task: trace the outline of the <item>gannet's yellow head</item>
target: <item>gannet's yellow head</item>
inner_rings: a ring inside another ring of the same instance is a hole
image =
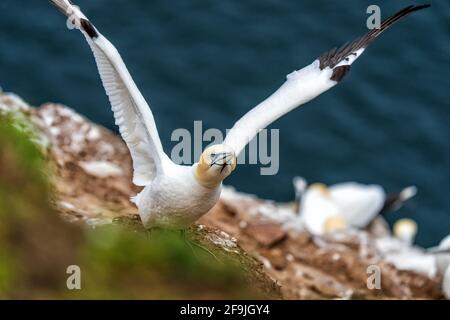
[[[195,168],[195,175],[200,184],[208,188],[213,188],[220,184],[236,167],[237,159],[234,151],[229,147],[222,144],[218,144],[207,148],[202,154]]]
[[[348,226],[346,221],[343,216],[337,215],[333,215],[325,220],[324,227],[325,234],[331,234],[339,232],[346,230]]]
[[[418,227],[416,222],[411,219],[404,218],[399,220],[394,224],[393,228],[393,232],[395,237],[400,240],[404,243],[408,245],[412,245],[414,242]]]
[[[321,183],[315,183],[310,186],[310,188],[311,190],[316,191],[324,195],[329,195],[329,190],[327,186],[325,184]]]

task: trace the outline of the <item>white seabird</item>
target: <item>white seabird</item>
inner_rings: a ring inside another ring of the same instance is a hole
[[[365,185],[353,182],[349,182],[336,184],[329,187],[320,183],[315,183],[308,187],[305,179],[296,176],[293,181],[296,195],[297,206],[299,215],[306,228],[312,233],[321,235],[350,228],[366,228],[378,215],[399,209],[402,205],[417,193],[416,187],[412,186],[404,189],[401,192],[392,194],[387,196],[382,187],[377,185]]]
[[[397,220],[393,227],[393,233],[394,237],[390,236],[386,236],[375,239],[375,246],[380,254],[383,256],[385,261],[393,265],[400,270],[408,270],[423,274],[430,278],[436,277],[438,270],[436,266],[436,260],[434,256],[424,251],[423,248],[417,247],[413,245],[418,228],[417,223],[411,219],[406,218]]]
[[[393,233],[395,237],[396,238],[401,241],[404,245],[409,246],[409,247],[413,245],[416,237],[418,228],[417,224],[414,220],[406,218],[402,218],[404,219],[400,219],[394,223],[393,228]]]
[[[379,29],[374,29],[356,40],[339,48],[335,48],[323,54],[311,64],[302,69],[289,74],[285,83],[273,94],[246,114],[235,124],[226,137],[224,144],[215,145],[204,150],[198,162],[191,166],[177,165],[164,153],[154,118],[149,106],[138,89],[117,50],[98,30],[79,9],[68,0],[50,0],[84,35],[94,54],[102,81],[110,101],[116,122],[132,156],[134,169],[133,182],[145,188],[134,199],[143,223],[148,228],[155,226],[173,228],[185,228],[194,222],[213,207],[219,198],[222,182],[236,167],[236,158],[249,141],[262,129],[293,109],[313,99],[336,85],[348,72],[352,64],[377,37],[397,21],[411,13],[425,8],[430,5],[408,6],[383,22]]]
[[[442,288],[443,292],[447,299],[450,299],[450,234],[443,239],[437,247],[429,248],[427,251],[435,255],[436,263],[437,268],[439,272],[443,277]]]

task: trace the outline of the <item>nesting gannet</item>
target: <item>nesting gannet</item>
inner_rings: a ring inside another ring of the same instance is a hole
[[[450,235],[449,235],[443,239],[437,247],[429,248],[427,251],[435,255],[436,263],[437,268],[439,272],[443,277],[442,290],[447,299],[450,299]]]
[[[183,228],[190,225],[213,207],[219,198],[222,182],[236,167],[236,158],[249,141],[262,129],[293,109],[309,101],[338,84],[349,71],[352,64],[377,37],[397,21],[413,12],[428,7],[428,5],[408,6],[383,22],[379,29],[374,29],[358,39],[339,48],[335,48],[323,54],[311,64],[302,69],[289,74],[285,83],[273,94],[237,121],[228,134],[223,144],[211,146],[204,151],[198,162],[191,166],[183,166],[173,163],[163,150],[154,118],[149,106],[138,89],[117,50],[98,30],[79,9],[68,0],[49,0],[67,16],[74,26],[82,32],[93,52],[102,81],[110,101],[116,122],[132,156],[134,169],[133,182],[145,188],[134,199],[145,227],[158,226],[172,228]]]
[[[404,245],[411,246],[414,244],[415,238],[417,234],[418,227],[416,222],[411,219],[404,218],[399,220],[394,223],[393,228],[393,233],[395,237],[396,238],[400,240]]]
[[[308,187],[305,179],[297,177],[294,180],[294,185],[297,201],[300,201],[298,205],[299,213],[307,229],[316,234],[322,234],[344,229],[349,227],[360,228],[365,228],[379,215],[391,211],[399,209],[404,203],[415,195],[417,191],[415,187],[409,187],[404,189],[400,192],[386,196],[385,192],[382,187],[375,185],[365,185],[353,182],[342,183],[333,185],[329,187],[320,183],[313,184]]]
[[[418,227],[415,221],[408,219],[399,219],[393,226],[393,236],[386,236],[375,239],[375,246],[378,252],[383,256],[385,261],[393,265],[400,270],[408,270],[423,274],[430,278],[434,278],[438,272],[436,265],[436,260],[434,256],[424,251],[423,248],[417,247],[413,245]]]

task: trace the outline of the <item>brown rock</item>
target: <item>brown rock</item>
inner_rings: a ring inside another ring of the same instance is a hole
[[[282,228],[279,224],[268,222],[258,222],[250,224],[246,227],[244,232],[255,239],[258,243],[260,245],[264,247],[272,247],[280,243],[287,238],[287,234]]]

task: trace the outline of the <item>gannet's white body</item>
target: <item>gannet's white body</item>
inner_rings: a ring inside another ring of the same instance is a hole
[[[200,184],[195,177],[192,167],[172,164],[165,175],[157,175],[150,185],[147,185],[144,189],[135,199],[140,212],[152,214],[141,214],[142,222],[147,226],[175,227],[188,226],[193,223],[214,206],[220,197],[221,185],[214,188],[208,188]],[[169,217],[166,212],[171,212]]]
[[[370,43],[394,23],[403,17],[427,6],[409,6],[387,20],[377,29],[372,30],[362,37],[338,49],[334,49],[322,55],[310,65],[289,75],[286,82],[272,95],[250,111],[235,124],[222,145],[215,145],[206,149],[198,162],[192,166],[181,166],[174,164],[164,152],[150,107],[142,96],[115,47],[99,32],[80,10],[68,0],[49,0],[66,15],[76,28],[83,33],[94,54],[102,81],[110,101],[119,130],[131,153],[134,171],[133,180],[134,184],[144,187],[143,191],[134,198],[144,225],[149,228],[156,226],[172,228],[185,228],[211,209],[219,198],[222,182],[236,167],[236,158],[245,146],[259,131],[291,110],[311,100],[336,85],[348,72],[352,63],[359,57]]]
[[[387,197],[383,188],[378,185],[368,185],[352,182],[341,183],[329,186],[319,183],[313,184],[308,187],[306,180],[300,177],[295,177],[293,182],[296,193],[298,213],[305,227],[313,234],[320,235],[337,231],[341,231],[348,228],[365,228],[379,215],[384,212],[397,209],[416,194],[417,190],[414,186],[408,187],[404,189],[400,192]]]

